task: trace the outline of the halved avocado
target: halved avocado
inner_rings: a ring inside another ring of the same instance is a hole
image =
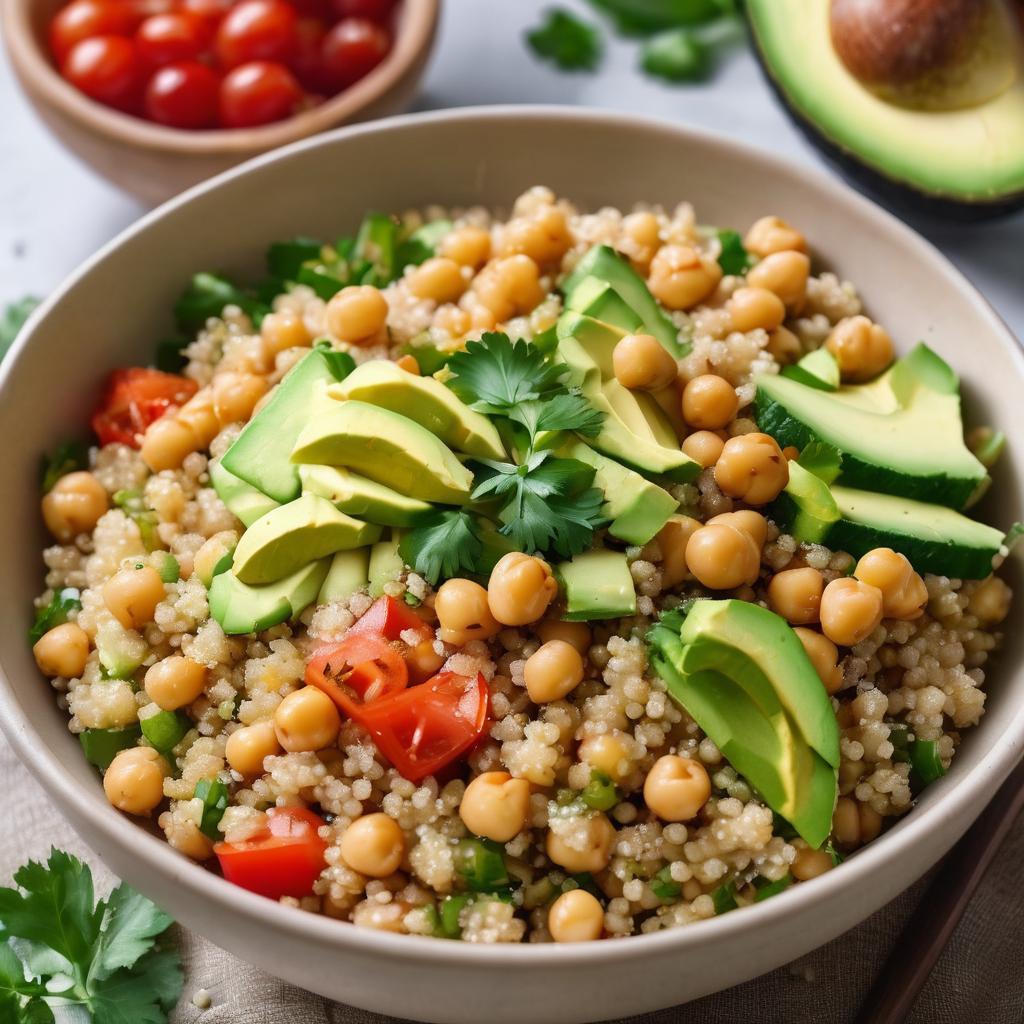
[[[848,46],[841,40],[846,62],[836,48],[832,22],[834,0],[744,0],[757,55],[772,86],[810,139],[867,188],[891,200],[946,215],[970,219],[1007,212],[1024,205],[1024,43],[1019,26],[996,4],[983,0],[970,6],[992,24],[982,23],[976,39],[963,39],[963,45],[976,48],[961,55],[961,39],[942,40],[942,31],[965,37],[969,33],[949,22],[936,24],[927,47],[897,34],[907,27],[898,23],[903,5],[886,0],[864,5],[857,14],[874,7],[877,18],[895,18],[890,34],[881,20],[869,49],[883,58],[887,35],[896,40],[901,60],[882,61],[881,70],[892,69],[892,88],[882,88],[851,61]],[[906,62],[921,54],[960,62],[948,76],[940,64],[930,70],[925,62],[919,81],[906,82]],[[929,88],[939,93],[929,105]]]

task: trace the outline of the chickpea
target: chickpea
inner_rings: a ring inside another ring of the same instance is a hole
[[[861,843],[867,843],[873,841],[881,833],[883,821],[882,817],[873,807],[865,803],[858,803],[858,809]]]
[[[357,345],[371,343],[385,328],[389,305],[383,294],[375,287],[366,285],[345,287],[331,298],[327,305],[326,315],[328,328],[333,335],[342,341]]]
[[[524,670],[526,686],[531,700],[538,704],[559,700],[568,695],[583,680],[584,664],[580,652],[568,642],[556,639],[546,642],[526,660]]]
[[[704,374],[691,379],[684,387],[682,398],[682,408],[683,416],[688,425],[699,430],[716,430],[724,427],[734,419],[738,408],[738,397],[732,385],[722,377],[712,374]]]
[[[1009,586],[999,577],[991,575],[977,586],[969,598],[968,611],[978,619],[980,624],[984,626],[996,625],[1005,619],[1009,611],[1012,592]]]
[[[688,435],[684,440],[681,447],[684,454],[700,464],[703,468],[707,468],[715,464],[720,456],[726,440],[720,433],[707,430],[698,430]]]
[[[473,324],[473,319],[470,312],[458,306],[449,304],[439,307],[435,312],[433,320],[433,326],[443,333],[455,338],[461,338],[469,332]],[[493,317],[491,313],[485,310],[486,315]]]
[[[413,295],[419,298],[432,300],[438,303],[455,302],[466,289],[468,281],[462,275],[460,266],[456,261],[443,257],[436,257],[427,260],[422,264],[411,271],[407,278],[409,289]]]
[[[264,770],[264,762],[267,757],[278,755],[282,749],[278,741],[273,720],[264,720],[238,729],[230,734],[226,742],[225,755],[229,766],[243,776],[250,777],[261,775]]]
[[[838,844],[848,847],[857,847],[861,844],[859,814],[857,808],[857,802],[849,797],[840,797],[837,801],[833,816],[833,836]]]
[[[272,360],[282,351],[300,347],[309,347],[311,339],[302,317],[291,310],[267,314],[261,323],[260,332],[265,354]]]
[[[762,505],[774,500],[787,484],[789,479],[788,463],[776,441],[767,434],[754,432],[730,438],[726,443],[714,469],[715,481],[723,493],[752,505]]]
[[[41,672],[48,677],[79,678],[82,674],[87,663],[90,646],[89,638],[85,631],[76,624],[68,622],[50,629],[35,643],[32,649],[36,662]]]
[[[526,779],[514,778],[505,771],[484,772],[470,781],[464,793],[459,809],[459,814],[469,831],[476,835],[502,843],[508,842],[528,826],[530,814],[530,784]]]
[[[152,621],[156,607],[165,598],[165,587],[157,570],[152,567],[136,563],[115,573],[103,586],[102,595],[108,610],[127,629],[136,629]]]
[[[824,850],[817,850],[804,846],[797,849],[796,855],[791,865],[791,872],[798,881],[806,881],[820,876],[833,868],[832,857]]]
[[[208,446],[220,429],[221,424],[214,407],[213,392],[212,388],[208,387],[200,390],[174,414],[178,422],[191,429],[196,439],[196,447],[192,450],[199,450]]]
[[[641,334],[626,334],[614,347],[612,355],[613,368],[616,379],[626,388],[650,391],[657,391],[669,386],[676,378],[678,371],[678,363],[653,335]]]
[[[711,783],[705,767],[698,760],[674,755],[664,755],[657,760],[649,771],[643,787],[644,800],[650,810],[664,821],[675,822],[689,821],[696,817],[711,796]]]
[[[585,621],[565,621],[549,619],[538,624],[536,628],[541,640],[545,644],[554,640],[562,641],[572,645],[581,655],[587,654],[592,641],[591,629]]]
[[[818,622],[819,607],[824,586],[824,580],[818,570],[808,567],[780,571],[771,580],[768,590],[768,599],[770,608],[794,626]]]
[[[165,416],[152,424],[147,430],[143,438],[140,451],[141,457],[151,471],[156,472],[179,468],[187,455],[203,447],[199,437],[191,427],[174,416]]]
[[[633,766],[626,743],[628,737],[616,730],[610,732],[587,737],[579,744],[578,753],[579,760],[609,776],[614,782],[621,782],[631,773]]]
[[[866,381],[878,375],[890,365],[894,357],[894,348],[890,335],[882,328],[863,315],[841,319],[832,330],[824,344],[836,359],[843,380],[856,381]]]
[[[865,554],[858,562],[854,572],[856,578],[879,589],[883,597],[883,617],[910,620],[920,617],[928,600],[928,592],[922,577],[916,573],[908,559],[903,555],[889,548],[876,548]]]
[[[410,354],[404,354],[395,361],[395,365],[406,372],[416,376],[421,376],[419,365],[415,357]]]
[[[356,819],[341,836],[340,851],[343,859],[348,866],[363,875],[375,878],[384,878],[395,873],[401,865],[406,849],[404,834],[398,824],[385,813],[374,813]]]
[[[277,707],[274,713],[274,725],[278,742],[288,752],[318,751],[332,745],[337,738],[341,725],[340,715],[332,700],[317,687],[307,686],[287,695]]]
[[[831,581],[824,588],[820,603],[820,619],[823,633],[837,645],[852,646],[867,638],[879,625],[883,616],[883,594],[878,588],[851,577],[843,577]]]
[[[783,365],[794,362],[802,355],[803,349],[800,341],[794,333],[783,325],[769,332],[769,336],[766,351],[778,362]]]
[[[759,328],[770,331],[780,327],[785,317],[785,307],[783,301],[773,292],[765,288],[753,287],[741,287],[734,292],[726,305],[731,321],[733,331],[746,332]]]
[[[527,255],[517,254],[493,261],[485,266],[473,283],[478,302],[489,311],[497,321],[503,321],[513,316],[527,313],[534,309],[544,298],[544,290],[539,282],[540,272],[538,265]]]
[[[548,266],[559,263],[572,243],[564,212],[556,207],[545,207],[530,216],[513,220],[504,229],[502,247],[503,255],[523,253],[542,266]]]
[[[576,888],[564,893],[553,902],[548,912],[548,929],[553,940],[558,943],[567,942],[590,941],[600,939],[604,926],[604,911],[600,902],[589,892],[581,888]]]
[[[702,526],[699,520],[689,516],[675,515],[666,522],[657,535],[657,539],[662,555],[661,566],[663,587],[673,587],[692,577],[688,566],[686,554],[689,540]]]
[[[249,420],[256,405],[268,390],[268,384],[265,378],[256,374],[227,372],[219,374],[213,379],[212,392],[214,412],[221,426],[236,422],[245,422]]]
[[[768,524],[764,516],[754,510],[741,510],[717,515],[708,520],[706,525],[725,524],[747,533],[754,542],[758,549],[762,549],[767,540]]]
[[[435,600],[435,609],[440,625],[440,637],[444,642],[461,645],[477,639],[487,639],[500,631],[501,627],[490,610],[488,591],[475,582],[465,579],[449,579],[438,589]]]
[[[106,796],[111,804],[124,812],[140,816],[147,815],[163,800],[163,781],[169,770],[167,763],[156,750],[148,747],[136,747],[120,751],[113,759],[104,774],[103,785]]]
[[[755,583],[760,571],[760,551],[750,534],[727,524],[704,525],[694,532],[686,545],[686,561],[690,571],[700,583],[712,590],[725,590]]]
[[[479,303],[472,306],[469,312],[469,329],[474,329],[484,331],[493,329],[497,326],[499,318],[490,309]]]
[[[573,874],[583,872],[598,872],[604,869],[610,860],[615,836],[615,828],[605,814],[597,813],[587,819],[580,831],[575,831],[566,839],[550,829],[546,838],[546,852],[551,861]]]
[[[838,665],[838,650],[835,644],[825,636],[814,630],[798,626],[794,630],[826,691],[830,696],[836,693],[842,686],[843,674]]]
[[[558,585],[547,562],[535,556],[531,556],[518,552],[510,552],[501,558],[492,571],[488,584],[487,593],[489,607],[495,619],[504,625],[519,626],[535,622],[542,617],[558,591]]]
[[[211,585],[215,568],[222,559],[233,550],[238,540],[238,534],[234,531],[221,531],[204,542],[193,557],[193,571],[207,588]]]
[[[203,691],[206,680],[206,667],[179,654],[164,659],[151,666],[146,672],[144,683],[147,694],[164,710],[174,710],[193,703]]]
[[[756,255],[763,258],[775,253],[793,250],[806,253],[807,246],[805,236],[778,216],[765,216],[756,221],[748,231],[744,239],[745,248]]]
[[[767,289],[773,293],[790,309],[799,308],[805,298],[810,269],[810,260],[805,253],[797,251],[780,251],[768,255],[747,272],[746,281],[749,286]]]
[[[692,308],[710,296],[717,287],[723,275],[717,261],[703,256],[691,247],[673,244],[664,246],[656,252],[651,262],[648,285],[653,295],[666,307],[673,310],[683,310]]]
[[[470,226],[453,229],[443,240],[439,248],[439,255],[450,259],[461,265],[475,268],[483,265],[489,257],[491,249],[491,235],[486,229]]]
[[[168,835],[167,840],[170,845],[179,852],[193,860],[200,862],[204,861],[213,856],[213,843],[199,828],[194,822],[189,821],[183,823],[179,822],[175,823],[173,832]],[[163,813],[159,820],[162,824],[164,817]]]
[[[91,533],[99,520],[109,508],[107,492],[91,472],[81,471],[61,476],[42,500],[42,515],[48,529],[61,543],[68,543],[81,533]]]
[[[631,260],[635,267],[645,272],[661,243],[660,234],[660,225],[656,215],[648,211],[638,211],[624,217],[622,223],[622,236],[619,247]]]

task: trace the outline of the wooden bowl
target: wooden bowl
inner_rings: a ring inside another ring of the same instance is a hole
[[[357,83],[316,107],[280,122],[256,128],[200,131],[169,128],[122,113],[89,99],[60,76],[48,52],[47,29],[52,16],[67,0],[1,0],[0,5],[0,31],[16,75],[33,106],[60,141],[104,177],[147,202],[157,204],[195,184],[259,154],[340,125],[384,116],[401,110],[410,102],[431,51],[441,0],[403,0],[396,11],[393,46],[383,62]]]

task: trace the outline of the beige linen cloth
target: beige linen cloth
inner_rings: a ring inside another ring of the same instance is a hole
[[[811,955],[754,981],[683,1006],[618,1023],[629,1024],[844,1024],[852,1021],[882,962],[894,951],[902,926],[922,896],[925,883],[920,883],[863,924]],[[910,1024],[1020,1024],[1024,1016],[1024,820],[1022,816],[987,875],[909,1019]],[[242,962],[195,934],[176,929],[186,973],[185,989],[172,1024],[397,1024],[392,1019],[332,1002],[290,986]],[[5,786],[4,827],[0,837],[0,884],[8,884],[13,871],[28,858],[44,859],[51,845],[67,849],[91,863],[101,893],[114,883],[110,874],[76,836],[0,736],[0,776]],[[202,1012],[191,1001],[193,994],[205,988],[213,1004]]]

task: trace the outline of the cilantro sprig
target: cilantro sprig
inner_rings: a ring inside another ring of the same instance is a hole
[[[35,1024],[54,1022],[54,1009],[59,1007],[60,1019],[90,1021],[94,1024],[163,1024],[180,996],[183,978],[178,955],[157,942],[173,920],[143,896],[122,883],[106,899],[96,902],[90,868],[71,855],[53,848],[46,864],[31,861],[16,872],[14,888],[0,888],[0,1020],[25,1021]]]
[[[603,54],[603,45],[600,33],[594,26],[561,8],[547,10],[543,23],[525,33],[526,42],[539,58],[550,61],[563,70],[594,70],[600,62]]]
[[[443,578],[452,578],[464,573],[477,573],[483,551],[478,519],[465,511],[450,510],[436,513],[404,536],[399,546],[399,552],[406,563],[414,566],[417,572],[434,583]]]

